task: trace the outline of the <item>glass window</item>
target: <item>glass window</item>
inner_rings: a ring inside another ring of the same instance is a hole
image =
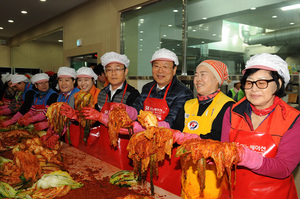
[[[245,65],[245,62],[253,55],[258,53],[267,52],[278,55],[287,61],[290,67],[291,73],[296,73],[300,68],[300,59],[298,54],[300,47],[300,8],[287,6],[299,5],[299,1],[270,0],[258,1],[230,0],[225,1],[215,0],[190,0],[185,7],[180,0],[167,0],[145,6],[138,10],[132,10],[122,14],[122,51],[131,59],[129,76],[151,76],[150,60],[154,51],[160,48],[166,48],[175,52],[179,58],[180,62],[178,69],[178,74],[185,73],[192,75],[196,66],[202,61],[206,59],[213,59],[222,61],[228,66],[230,75],[240,75]],[[185,49],[182,48],[182,43],[183,22],[186,26],[187,34],[187,44]],[[186,54],[186,67],[182,66],[182,55],[184,51]],[[186,10],[187,16],[185,19],[182,15],[182,9]],[[187,71],[182,71],[184,67]]]

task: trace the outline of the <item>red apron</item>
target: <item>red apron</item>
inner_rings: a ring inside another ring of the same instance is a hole
[[[168,191],[180,196],[181,190],[181,168],[180,159],[179,157],[175,157],[176,151],[175,147],[172,150],[172,154],[171,159],[167,158],[161,163],[159,165],[158,172],[158,177],[157,179],[153,178],[153,183],[157,186],[158,186]],[[154,114],[158,119],[158,121],[164,121],[164,120],[167,116],[169,112],[169,108],[167,103],[166,101],[166,97],[169,89],[172,82],[168,85],[168,86],[165,92],[164,98],[162,99],[152,98],[151,99],[150,94],[153,88],[156,84],[153,85],[149,92],[148,96],[145,100],[143,106],[144,104],[144,111],[150,111],[154,113]],[[147,177],[147,181],[150,181],[150,173],[148,173]]]
[[[90,133],[86,143],[83,140],[83,130],[81,127],[80,140],[79,149],[92,155],[123,170],[132,170],[133,168],[131,165],[131,159],[128,158],[127,146],[129,142],[129,135],[119,135],[118,144],[118,148],[113,148],[110,143],[108,128],[101,124],[100,126],[96,127],[90,129]],[[108,94],[106,97],[106,101],[101,110],[101,113],[108,114],[111,109],[112,105],[117,104],[114,102],[107,102]],[[123,99],[127,89],[128,84],[126,84],[121,102],[123,104]]]
[[[293,199],[298,198],[293,178],[293,175],[291,175],[285,179],[277,179],[257,174],[245,168],[238,168],[236,171],[236,184],[233,191],[233,198],[260,198],[269,199],[278,198]],[[278,148],[269,132],[270,126],[272,121],[273,113],[269,114],[269,121],[265,132],[248,131],[236,130],[241,122],[237,122],[236,128],[230,134],[230,142],[235,142],[239,145],[245,146],[252,150],[262,154],[264,157],[273,158],[276,156]]]
[[[81,138],[83,141],[84,133],[82,126],[81,128],[79,124],[77,125],[73,123],[71,123],[69,129],[71,144],[73,146],[76,148],[79,148],[79,145],[81,141]],[[96,94],[98,97],[97,93],[97,91],[96,87],[93,91],[94,85],[90,91],[90,92],[94,91],[92,95],[95,99]],[[65,141],[68,145],[69,144],[68,137],[68,133],[65,133]],[[67,97],[66,103],[71,95],[71,94]],[[77,93],[75,93],[74,97],[76,98]],[[82,133],[82,138],[81,136]]]

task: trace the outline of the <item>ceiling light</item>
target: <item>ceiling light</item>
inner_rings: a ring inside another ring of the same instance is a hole
[[[24,10],[20,12],[23,14],[27,14],[27,11]]]
[[[208,18],[204,17],[201,19],[205,20]]]
[[[274,18],[274,19],[278,17],[274,15],[274,16],[271,17]]]
[[[12,20],[8,20],[9,23],[14,23],[14,21]]]
[[[169,23],[168,27],[172,27],[171,23],[170,25]]]
[[[191,31],[196,32],[196,30],[194,29]]]
[[[290,25],[294,25],[296,23],[292,22],[291,21]]]
[[[42,2],[46,2],[46,0],[39,0]]]
[[[175,13],[177,13],[179,11],[176,9],[172,11]]]
[[[58,40],[58,42],[62,43],[64,41],[62,40]]]
[[[286,6],[281,8],[282,11],[284,11],[296,9],[300,8],[300,4],[296,4],[294,5]]]
[[[256,7],[252,7],[252,8],[249,9],[251,10],[256,10]]]
[[[141,29],[140,33],[142,34],[143,32]]]
[[[1,27],[0,27],[1,30],[5,28]]]
[[[142,8],[141,6],[137,7],[134,9],[138,10]]]
[[[140,39],[140,41],[143,41],[143,39]]]
[[[212,36],[216,36],[216,34],[212,34]]]
[[[166,37],[165,33],[163,36],[164,37]]]

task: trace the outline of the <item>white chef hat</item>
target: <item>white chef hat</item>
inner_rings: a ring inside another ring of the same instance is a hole
[[[32,84],[39,83],[47,81],[49,81],[49,76],[45,73],[37,73],[39,74],[35,74],[31,79],[31,82]]]
[[[21,75],[15,74],[17,75],[12,75],[11,78],[12,86],[14,86],[20,82],[23,82],[21,81],[25,82],[29,82],[29,80],[25,75]]]
[[[64,67],[60,67],[58,70],[57,75],[58,79],[60,77],[71,77],[76,78],[76,72],[74,68],[69,68],[71,67],[62,66]]]
[[[246,63],[245,69],[241,72],[244,74],[245,73],[247,69],[255,68],[260,69],[272,71],[277,71],[280,76],[284,79],[285,83],[284,87],[285,86],[286,87],[290,80],[289,70],[288,69],[288,65],[283,59],[276,55],[274,55],[267,53],[263,53],[261,54],[257,54],[251,57]]]
[[[78,69],[77,72],[77,78],[80,77],[85,77],[94,78],[94,82],[96,83],[96,82],[98,78],[98,77],[94,72],[92,68],[86,67],[82,67]]]
[[[158,50],[153,54],[150,64],[151,63],[154,61],[173,61],[177,67],[179,64],[179,63],[177,55],[173,52],[167,49],[163,48]]]
[[[8,73],[4,74],[2,74],[1,77],[3,83],[5,84],[5,83],[10,81],[11,79],[11,77],[12,75]]]
[[[125,65],[126,68],[128,68],[130,61],[126,55],[124,54],[119,54],[115,52],[108,52],[104,54],[100,59],[102,64],[104,68],[104,70],[106,66],[111,63],[119,63]]]

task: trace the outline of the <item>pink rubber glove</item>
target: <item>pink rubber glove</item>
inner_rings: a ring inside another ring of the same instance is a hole
[[[180,145],[186,141],[192,139],[201,139],[199,135],[195,134],[185,133],[180,132],[182,131],[176,130],[171,129],[173,133],[173,140],[174,144],[175,142]]]
[[[39,122],[43,121],[47,119],[45,114],[43,113],[39,113],[30,118],[31,122],[32,123]]]
[[[130,106],[126,105],[125,104],[126,108],[126,111],[130,119],[134,121],[137,120],[137,114],[138,116],[137,111],[135,108],[134,108]]]
[[[72,120],[77,120],[77,115],[75,109],[74,109],[68,105],[67,104],[63,104],[60,108],[60,112],[59,113],[67,117]]]
[[[12,119],[6,121],[1,124],[1,126],[5,127],[4,128],[12,124],[15,124],[18,120],[19,118],[23,116],[20,112],[18,112],[12,117],[14,118],[10,118]]]
[[[5,108],[4,108],[0,110],[0,114],[1,116],[5,116],[13,114],[13,113],[6,105]]]
[[[2,105],[4,106],[0,106],[0,110],[5,109],[9,108],[8,107],[8,105]]]
[[[132,123],[133,129],[133,133],[137,133],[145,130],[145,128],[143,128],[139,122],[135,121]],[[121,128],[119,133],[124,135],[129,134],[128,129],[124,128]]]
[[[22,125],[27,126],[32,123],[39,122],[47,119],[45,115],[46,114],[40,113],[36,113],[38,114],[34,114],[33,116],[30,116],[26,114],[18,120],[19,124]]]
[[[163,121],[159,121],[158,124],[159,127],[164,127],[170,129],[170,126],[168,122]]]
[[[239,146],[238,149],[239,154],[239,158],[240,160],[238,164],[239,166],[243,166],[248,168],[252,170],[256,170],[260,168],[262,166],[263,160],[263,156],[255,151],[248,149],[247,147]]]
[[[46,140],[46,143],[48,144],[46,144],[48,148],[54,149],[52,148],[54,148],[56,143],[59,138],[59,135],[55,134],[54,134]]]
[[[28,126],[26,125],[30,124],[29,118],[34,116],[35,115],[35,111],[31,110],[28,111],[28,112],[18,119],[18,120],[19,125]]]
[[[45,129],[49,127],[49,124],[47,120],[45,121],[39,122],[34,124],[34,128],[36,131],[40,131]]]
[[[108,115],[102,113],[93,108],[89,107],[83,107],[81,111],[81,112],[85,119],[90,120],[98,121],[104,125],[107,126],[108,122]]]

